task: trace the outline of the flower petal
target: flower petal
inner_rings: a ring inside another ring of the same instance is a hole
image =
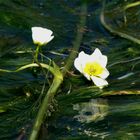
[[[87,74],[83,72],[83,68],[81,62],[79,58],[76,58],[74,62],[74,65],[76,69],[80,72],[89,80],[90,80],[90,76]]]
[[[101,55],[102,57],[102,53],[101,52],[97,47],[91,55],[93,57],[97,58],[98,59]]]
[[[50,36],[54,33],[50,30],[45,28],[39,27],[33,27],[31,28],[32,32],[32,37],[33,41],[35,44],[44,45],[51,41],[54,37],[55,36]]]
[[[103,55],[99,57],[99,62],[102,66],[103,67],[105,68],[107,64],[107,56]]]
[[[50,38],[46,41],[49,42],[54,38],[54,37],[55,36],[50,36]]]
[[[81,72],[82,74],[83,72],[83,68],[84,70],[85,65],[88,61],[89,57],[90,58],[88,54],[85,54],[82,50],[82,53],[81,51],[76,59],[75,58],[74,64],[75,68]]]
[[[92,53],[90,57],[91,57],[92,61],[95,61],[102,65],[102,67],[104,67],[105,68],[107,64],[107,56],[103,55],[102,54],[101,52],[97,47],[93,53]]]
[[[90,55],[86,54],[84,54],[86,53],[82,51],[80,52],[78,57],[80,62],[83,63],[88,62],[89,58],[90,60]]]
[[[108,85],[108,82],[106,80],[93,76],[91,78],[95,85],[99,87],[99,88],[103,88],[103,87]]]
[[[34,34],[39,34],[37,33],[45,34],[49,34],[47,35],[51,36],[53,32],[50,30],[45,28],[39,27],[32,27],[31,29]]]
[[[85,77],[89,80],[91,80],[90,75],[89,75],[85,73],[83,73]]]
[[[103,72],[99,75],[97,75],[103,79],[106,79],[109,75],[109,71],[105,68]]]
[[[80,60],[79,62],[79,58],[76,58],[74,61],[74,65],[76,69],[80,71],[82,74],[83,70]]]

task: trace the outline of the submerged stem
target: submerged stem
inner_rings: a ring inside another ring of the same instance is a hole
[[[71,52],[69,57],[68,58],[66,62],[66,65],[64,66],[63,73],[64,77],[65,75],[69,70],[73,64],[73,62],[76,56],[81,44],[83,38],[84,28],[84,27],[86,23],[87,10],[87,6],[86,3],[84,3],[81,8],[81,14],[80,12],[81,17],[80,18],[80,22],[77,27],[78,27],[77,31],[77,35],[76,38],[73,43],[73,48],[72,52]]]
[[[103,26],[112,33],[117,35],[123,38],[130,40],[135,43],[140,44],[140,40],[130,35],[126,34],[122,32],[120,32],[114,29],[107,24],[109,23],[106,23],[104,15],[105,1],[105,0],[103,2],[103,6],[100,16],[100,20]]]
[[[134,7],[140,5],[140,1],[135,1],[137,2],[130,3],[125,6],[124,9],[125,10],[130,9],[128,8]]]

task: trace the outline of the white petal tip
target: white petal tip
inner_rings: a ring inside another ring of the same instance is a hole
[[[108,82],[104,79],[102,79],[98,77],[92,76],[91,78],[94,83],[97,87],[102,88],[108,85]]]

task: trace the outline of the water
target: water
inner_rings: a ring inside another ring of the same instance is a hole
[[[102,0],[88,3],[88,8],[87,23],[85,27],[85,32],[83,40],[80,47],[80,51],[82,50],[89,54],[93,52],[95,48],[100,48],[104,54],[108,55],[108,68],[110,72],[110,75],[108,79],[109,85],[106,89],[100,90],[94,86],[92,82],[88,81],[82,76],[72,67],[71,72],[74,72],[77,76],[71,74],[67,75],[60,90],[59,90],[54,102],[51,106],[50,113],[50,117],[47,117],[42,126],[40,133],[40,139],[59,140],[91,140],[95,139],[116,140],[135,140],[140,139],[140,135],[139,131],[140,127],[140,108],[139,103],[140,99],[139,95],[140,91],[139,86],[140,86],[139,77],[140,73],[139,44],[111,33],[105,29],[100,20],[100,15],[102,7]],[[53,30],[55,38],[46,46],[42,46],[42,58],[44,63],[49,63],[48,58],[50,58],[63,68],[67,57],[72,50],[73,41],[76,35],[76,30],[79,19],[81,1],[69,1],[63,0],[59,1],[43,0],[33,0],[29,1],[23,0],[0,0],[0,68],[5,69],[14,70],[26,64],[32,63],[35,47],[32,42],[31,31],[31,27],[36,26],[46,27]],[[41,100],[46,93],[52,80],[52,76],[48,74],[46,79],[40,69],[29,69],[16,73],[6,73],[0,72],[0,139],[5,140],[24,139],[26,140],[31,132],[33,122],[41,104]],[[138,40],[140,36],[139,31],[140,31],[139,24],[140,20],[139,15],[139,5],[129,8],[124,14],[123,7],[126,5],[134,2],[133,0],[129,1],[112,0],[106,2],[104,16],[105,14],[105,22],[114,30],[128,35]],[[45,81],[45,89],[43,92],[42,90],[44,86]]]

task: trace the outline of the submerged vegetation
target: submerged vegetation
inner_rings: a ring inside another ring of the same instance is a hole
[[[139,131],[140,127],[140,108],[139,104],[140,98],[140,68],[140,50],[139,52],[140,42],[139,24],[140,2],[135,0],[125,1],[118,0],[104,1],[100,0],[93,2],[87,0],[79,1],[41,1],[11,0],[1,0],[0,11],[1,28],[0,39],[0,130],[0,139],[7,140],[19,140],[26,139],[33,140],[37,139],[46,140],[66,140],[105,139],[109,140],[120,139],[139,139],[140,135]],[[94,52],[94,50],[104,53],[94,62],[90,63],[92,59],[90,56],[88,63],[85,56],[81,61],[79,52],[84,51],[87,57]],[[99,58],[106,56],[108,57],[108,65],[102,65],[106,58],[102,59],[101,63],[97,63]],[[105,82],[100,86],[108,85],[103,88],[99,88],[101,83],[94,78],[99,78]],[[79,64],[83,66],[83,62],[85,67],[82,67],[83,71],[80,69]],[[107,74],[102,77],[101,75],[105,70]],[[84,76],[79,73],[74,67],[74,65]],[[38,45],[34,47],[32,41],[32,37],[34,43]],[[39,32],[42,37],[35,34]],[[91,78],[93,82],[86,80]],[[43,37],[47,34],[49,35],[45,38]],[[105,80],[108,75],[107,82]]]

